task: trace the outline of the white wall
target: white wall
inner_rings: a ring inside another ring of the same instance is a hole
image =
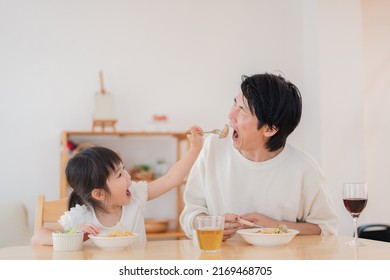
[[[352,223],[342,207],[339,189],[342,181],[364,178],[363,116],[362,111],[363,102],[361,52],[361,24],[360,1],[293,0],[289,1],[230,0],[196,1],[191,0],[71,1],[28,0],[10,1],[0,0],[0,97],[0,145],[0,187],[4,194],[0,201],[19,200],[26,204],[32,221],[36,195],[43,193],[51,199],[59,195],[60,132],[64,130],[91,130],[93,95],[99,90],[98,71],[104,70],[107,89],[117,98],[118,130],[144,130],[154,113],[168,113],[170,130],[184,130],[195,122],[206,129],[223,126],[233,98],[239,90],[241,75],[279,70],[302,90],[304,102],[304,110],[301,124],[291,137],[292,142],[314,155],[319,161],[329,179],[331,191],[343,223],[340,233],[351,234]],[[355,139],[351,146],[350,135]]]
[[[362,77],[361,12],[359,1],[352,0],[340,1],[332,0],[330,1],[319,1],[319,80],[321,125],[320,123],[322,166],[328,179],[340,219],[339,228],[340,233],[352,234],[352,219],[342,204],[341,194],[342,184],[346,182],[366,181],[364,163],[364,127]]]
[[[390,113],[389,109],[390,101],[390,18],[390,2],[386,0],[377,0],[373,1],[365,0],[362,3],[363,39],[364,85],[363,89],[365,98],[364,106],[365,120],[365,140],[366,160],[367,180],[370,184],[369,204],[367,206],[367,215],[363,216],[364,220],[381,223],[390,223],[390,204],[386,201],[390,194],[388,180],[389,176],[390,156],[389,140],[390,126]]]

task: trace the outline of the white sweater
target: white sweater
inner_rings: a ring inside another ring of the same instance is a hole
[[[252,212],[257,212],[277,220],[293,222],[307,222],[318,224],[321,229],[323,235],[336,234],[338,219],[328,189],[327,183],[322,171],[314,159],[291,145],[287,144],[281,153],[274,158],[264,162],[254,162],[247,159],[238,152],[233,146],[231,138],[220,139],[213,135],[206,138],[203,149],[189,175],[184,194],[184,200],[185,206],[180,217],[180,224],[188,236],[192,236],[192,222],[195,216],[201,213],[205,213],[209,215],[223,215],[228,212],[240,215]]]

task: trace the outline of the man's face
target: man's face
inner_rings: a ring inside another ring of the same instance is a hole
[[[234,129],[232,138],[234,147],[239,150],[242,154],[263,148],[264,146],[263,128],[258,129],[258,120],[256,116],[252,114],[248,106],[247,100],[245,98],[242,93],[235,97],[234,102],[229,114],[230,126]]]

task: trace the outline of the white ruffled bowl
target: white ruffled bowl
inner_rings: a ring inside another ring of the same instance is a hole
[[[53,240],[53,250],[56,251],[75,251],[82,250],[83,244],[83,238],[84,234],[83,232],[75,233],[57,233],[53,232],[52,234]]]

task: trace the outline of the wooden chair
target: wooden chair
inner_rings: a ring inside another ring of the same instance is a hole
[[[46,222],[56,222],[59,220],[60,216],[64,214],[68,209],[68,198],[63,198],[56,200],[46,201],[44,195],[39,195],[36,202],[35,217],[35,222],[34,231],[36,231],[42,227]]]

